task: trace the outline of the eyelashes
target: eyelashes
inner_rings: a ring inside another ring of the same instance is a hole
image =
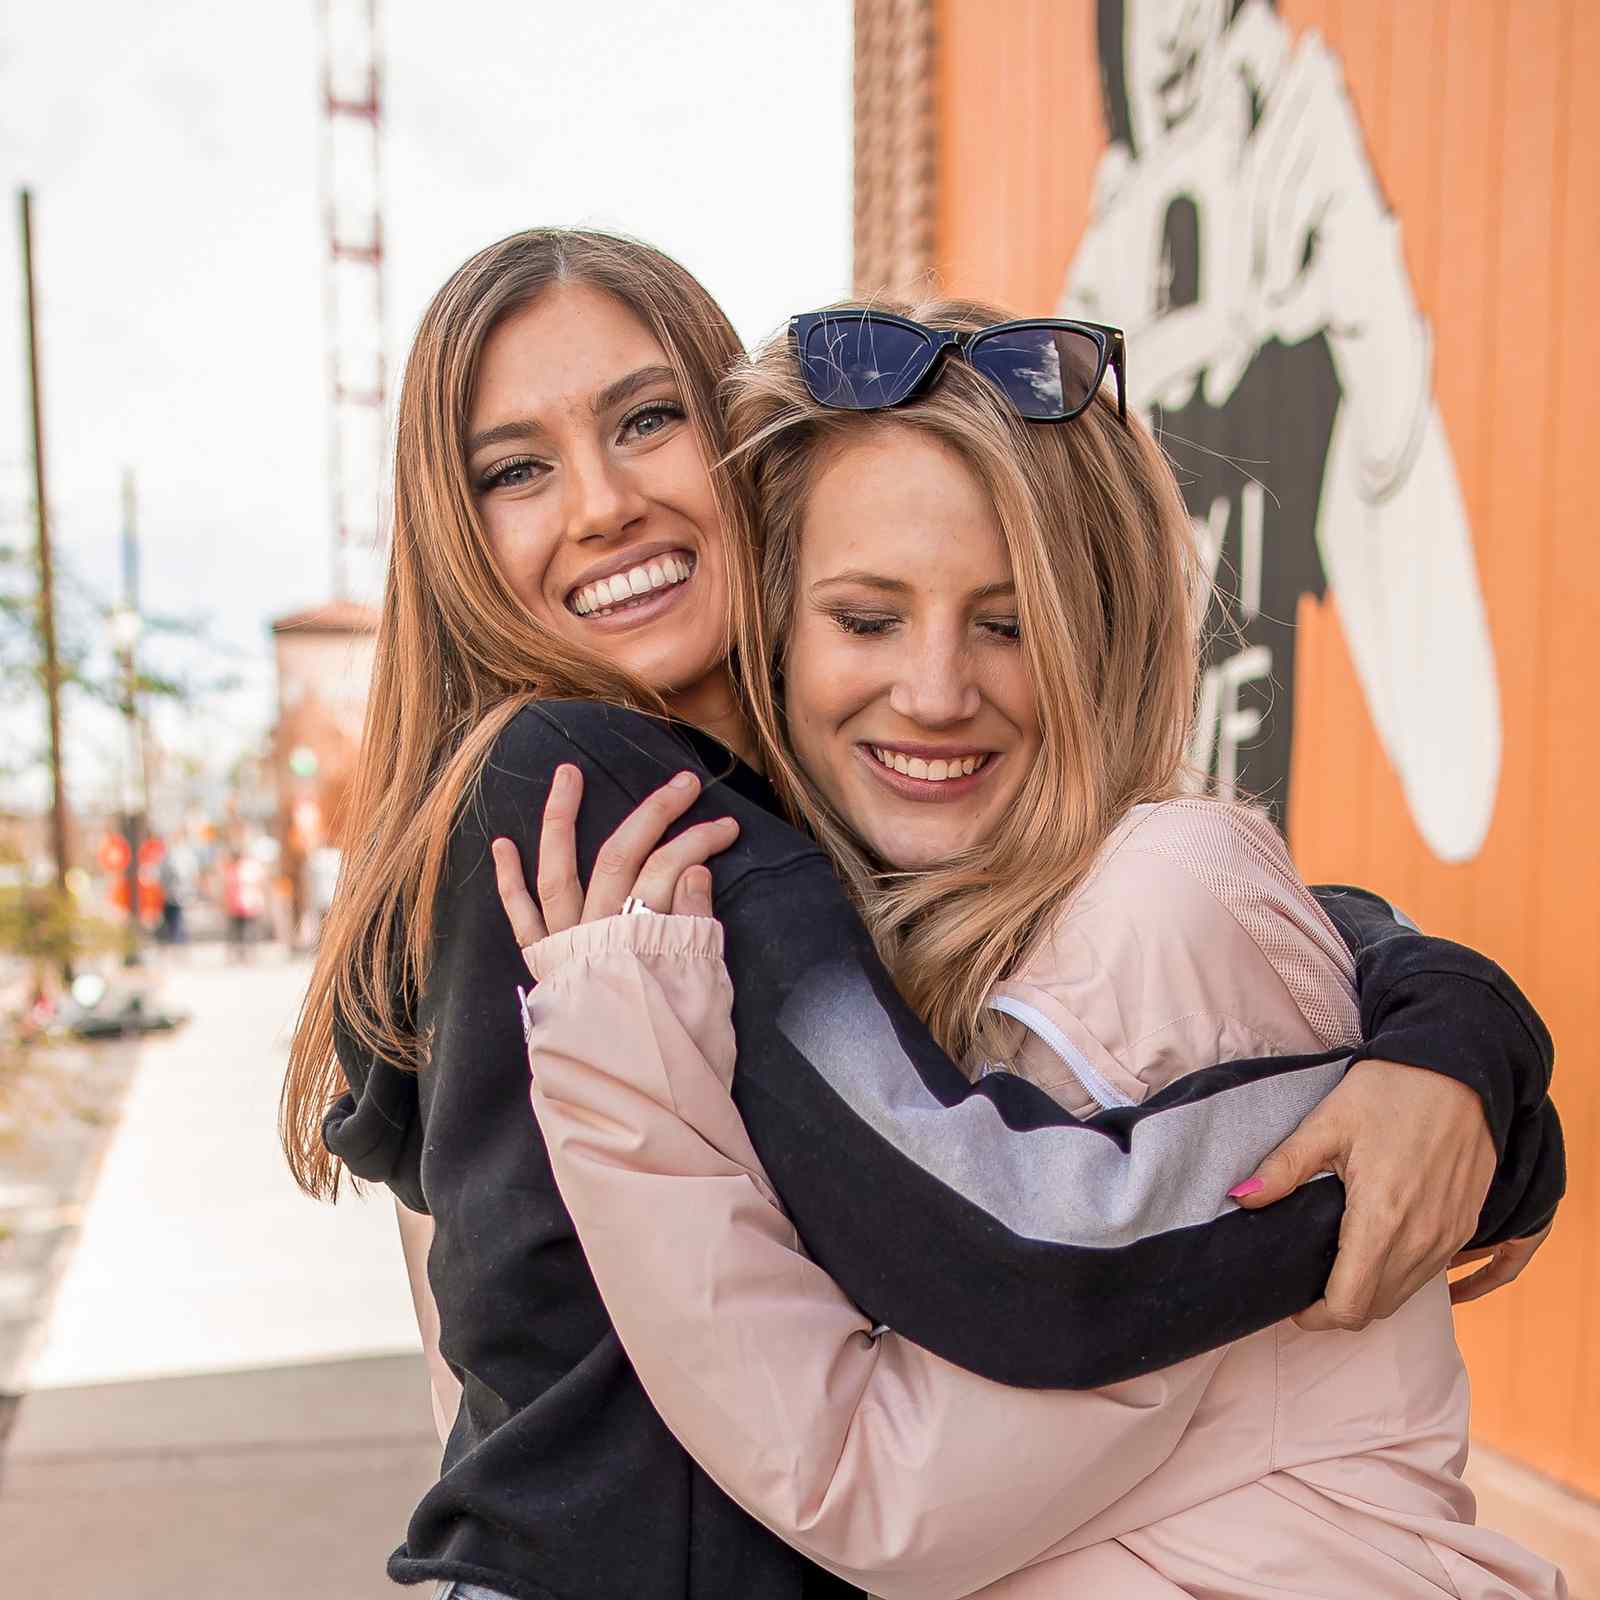
[[[843,611],[830,611],[828,615],[835,624],[848,634],[855,637],[868,637],[881,636],[899,619],[892,617],[874,617]]]
[[[508,483],[512,474],[542,465],[530,456],[524,456],[509,459],[496,464],[481,475],[478,480],[477,489],[479,493],[484,493]]]

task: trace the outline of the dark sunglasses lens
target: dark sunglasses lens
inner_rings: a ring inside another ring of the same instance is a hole
[[[1021,327],[987,336],[973,344],[970,354],[973,365],[1001,390],[1023,416],[1038,420],[1060,419],[1081,410],[1090,399],[1102,368],[1101,346],[1089,335],[1068,330],[1040,327]]]
[[[894,406],[904,400],[926,371],[932,352],[931,340],[918,331],[872,317],[844,316],[819,322],[810,328],[801,351],[803,374],[809,391],[819,403],[840,409],[871,410]]]

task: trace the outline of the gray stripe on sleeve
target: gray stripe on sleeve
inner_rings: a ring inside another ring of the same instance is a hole
[[[778,1018],[779,1030],[860,1119],[920,1168],[1022,1238],[1093,1248],[1117,1248],[1176,1229],[1206,1224],[1237,1208],[1225,1191],[1250,1173],[1341,1080],[1348,1059],[1257,1080],[1142,1119],[1134,1126],[1126,1153],[1109,1137],[1072,1124],[1019,1131],[1008,1127],[988,1097],[974,1094],[955,1107],[946,1107],[928,1090],[861,967],[842,962],[811,970],[791,991]]]

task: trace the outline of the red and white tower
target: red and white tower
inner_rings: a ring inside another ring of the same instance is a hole
[[[383,274],[384,237],[380,176],[382,109],[377,0],[320,0],[323,38],[323,195],[327,248],[324,269],[330,399],[329,467],[332,496],[333,586],[337,599],[374,599],[382,560],[386,409]]]

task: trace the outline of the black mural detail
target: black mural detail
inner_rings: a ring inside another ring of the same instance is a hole
[[[1375,179],[1337,60],[1314,32],[1294,40],[1267,0],[1099,0],[1099,43],[1108,135],[1089,226],[1070,271],[1061,309],[1128,328],[1130,400],[1152,419],[1177,467],[1203,556],[1217,587],[1206,617],[1205,667],[1193,755],[1223,793],[1249,793],[1287,818],[1295,710],[1296,616],[1301,597],[1333,595],[1373,720],[1426,842],[1443,859],[1467,859],[1479,850],[1492,812],[1500,761],[1499,696],[1470,535],[1447,440],[1432,401],[1431,343],[1408,280],[1397,227]]]

